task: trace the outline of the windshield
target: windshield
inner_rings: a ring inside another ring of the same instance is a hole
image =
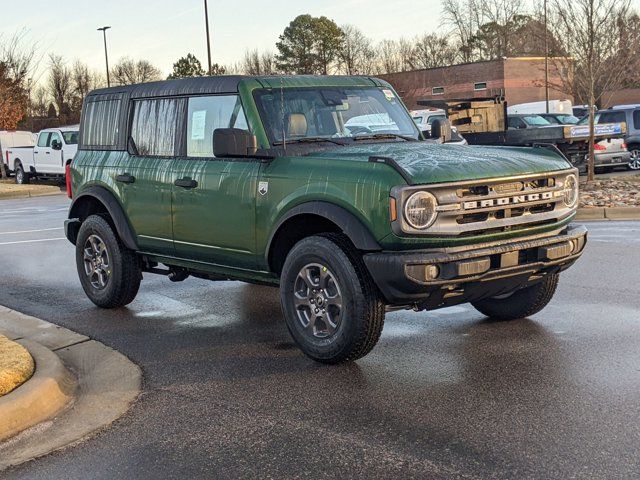
[[[542,117],[538,115],[533,115],[531,116],[527,116],[523,117],[523,119],[528,125],[533,126],[548,126],[552,124],[549,121]]]
[[[67,132],[62,132],[65,144],[70,145],[76,145],[78,142],[78,131],[65,131]]]
[[[430,125],[432,125],[435,120],[444,120],[447,118],[446,115],[433,115],[429,117],[428,118],[427,123]]]
[[[398,135],[419,139],[419,133],[412,118],[408,114],[400,100],[391,89],[370,87],[362,88],[292,88],[261,90],[256,91],[255,96],[266,131],[272,143],[276,144],[282,142],[284,133],[287,141],[297,141],[307,138],[352,139],[374,135]]]
[[[566,125],[572,124],[576,124],[580,121],[579,120],[578,118],[572,115],[558,115],[558,120],[562,123]]]
[[[589,121],[589,117],[587,114],[587,116],[580,119],[579,120],[577,124],[580,125],[588,125]],[[596,112],[594,116],[594,124],[598,124],[600,116],[601,115],[600,112]]]

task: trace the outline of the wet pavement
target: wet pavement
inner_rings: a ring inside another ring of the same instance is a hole
[[[61,226],[69,200],[59,196],[0,202],[0,303],[90,336],[122,352],[144,369],[144,393],[125,417],[87,441],[2,473],[5,478],[462,478],[638,478],[640,470],[640,222],[589,223],[590,241],[582,261],[561,276],[559,291],[549,307],[533,317],[503,324],[489,321],[466,305],[429,313],[397,312],[388,314],[382,338],[371,354],[356,363],[337,367],[321,366],[307,359],[294,347],[281,317],[277,289],[232,282],[209,282],[192,278],[176,285],[161,277],[146,276],[137,299],[127,309],[99,311],[84,296],[76,275],[72,246],[63,237]]]

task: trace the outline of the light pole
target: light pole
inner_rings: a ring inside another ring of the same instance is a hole
[[[205,23],[206,29],[207,52],[208,56],[208,73],[210,77],[212,74],[211,51],[210,40],[209,28],[208,9],[207,0],[204,0]]]
[[[102,31],[103,33],[104,45],[105,54],[106,70],[107,86],[110,87],[110,80],[109,67],[107,50],[106,35],[106,30],[110,29],[112,27],[108,26],[104,26],[102,27],[97,29],[97,31]]]
[[[546,109],[546,113],[549,113],[549,77],[548,58],[549,54],[548,49],[548,33],[547,10],[547,0],[544,0],[544,38],[545,60],[545,93]]]

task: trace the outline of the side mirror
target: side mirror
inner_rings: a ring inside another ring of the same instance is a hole
[[[213,149],[215,157],[243,157],[254,156],[257,151],[257,141],[256,137],[246,130],[231,128],[214,129],[213,136]]]
[[[437,119],[432,122],[431,128],[431,137],[435,139],[440,139],[443,143],[447,143],[451,141],[452,135],[452,130],[451,121],[448,119]]]
[[[57,140],[53,140],[51,144],[51,148],[55,150],[61,150],[62,146],[61,142],[60,142]]]

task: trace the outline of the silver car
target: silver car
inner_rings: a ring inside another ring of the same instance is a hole
[[[612,169],[619,167],[628,168],[631,158],[631,154],[628,150],[624,139],[616,138],[612,139],[610,138],[595,143],[595,166],[597,169],[606,170]]]

